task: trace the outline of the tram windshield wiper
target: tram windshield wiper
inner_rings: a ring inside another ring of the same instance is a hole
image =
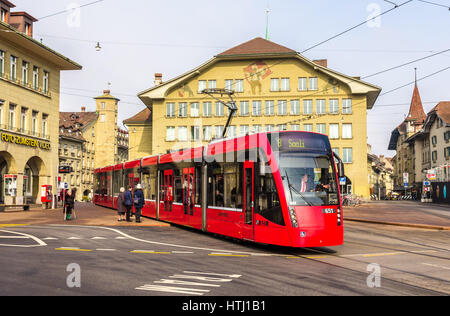
[[[287,181],[290,194],[291,198],[291,202],[294,202],[292,191],[293,191],[300,196],[305,203],[309,206],[312,206],[312,203],[309,202],[302,193],[297,190],[291,183],[286,169],[285,171],[285,178]]]

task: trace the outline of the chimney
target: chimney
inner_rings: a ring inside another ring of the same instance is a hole
[[[6,0],[0,0],[0,20],[5,23],[9,24],[10,9],[15,7],[15,5],[10,2]]]
[[[163,75],[160,73],[155,73],[155,83],[154,81],[155,86],[157,86],[161,84],[162,84],[163,80],[162,82]]]
[[[86,112],[86,107],[82,106],[84,107],[81,107],[81,112]]]
[[[111,91],[109,90],[104,90],[103,93],[105,95],[110,95]]]
[[[33,36],[33,23],[39,21],[27,13],[25,12],[11,12],[9,17],[10,25],[17,29],[21,32],[31,37]]]
[[[314,63],[323,67],[327,68],[328,63],[327,59],[321,59],[319,60],[313,60]]]

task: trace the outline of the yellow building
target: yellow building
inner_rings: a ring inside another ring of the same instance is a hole
[[[32,204],[41,202],[41,185],[52,185],[54,194],[57,185],[58,167],[58,147],[59,137],[58,128],[60,85],[60,72],[64,70],[80,70],[81,66],[58,53],[32,38],[33,32],[33,23],[38,21],[25,12],[9,12],[14,6],[10,1],[0,0],[1,17],[0,26],[0,191],[0,202],[10,205]]]
[[[92,194],[94,169],[106,166],[119,164],[128,160],[128,132],[122,129],[117,126],[118,106],[119,99],[112,96],[109,90],[105,90],[102,96],[94,98],[96,101],[96,111],[92,112],[86,111],[86,107],[82,107],[80,112],[60,112],[60,135],[59,154],[60,166],[66,166],[71,167],[72,172],[60,175],[62,182],[68,183],[69,187],[77,189],[76,200],[90,199]]]
[[[206,144],[215,137],[220,138],[228,116],[228,110],[219,102],[211,97],[200,92],[208,88],[217,88],[235,90],[234,96],[238,110],[232,121],[228,137],[254,132],[282,130],[299,130],[319,132],[329,135],[334,149],[346,163],[346,173],[349,180],[345,189],[361,196],[369,196],[367,168],[367,110],[372,108],[381,90],[380,88],[356,78],[339,73],[328,68],[326,60],[311,61],[293,50],[261,38],[257,38],[230,49],[214,57],[202,65],[166,82],[162,82],[161,74],[157,74],[154,87],[142,92],[138,96],[151,111],[152,131],[140,129],[143,138],[130,139],[130,148],[137,147],[151,137],[152,150],[144,154],[158,154],[177,149]],[[226,96],[218,97],[228,103]],[[139,156],[145,152],[138,151]]]

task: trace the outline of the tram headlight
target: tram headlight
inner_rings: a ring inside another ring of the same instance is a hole
[[[294,228],[298,228],[298,222],[296,214],[295,209],[294,207],[289,207],[289,212],[291,220],[292,225]]]
[[[342,216],[341,207],[338,207],[337,210],[337,225],[340,226],[342,225]]]

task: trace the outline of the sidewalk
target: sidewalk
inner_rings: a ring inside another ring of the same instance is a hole
[[[344,207],[344,220],[371,223],[430,229],[446,230],[450,230],[450,206],[427,204],[423,204],[419,202],[411,201],[374,201],[355,207]]]
[[[64,221],[63,212],[61,208],[53,210],[44,210],[41,208],[34,208],[27,212],[22,211],[18,212],[10,212],[0,213],[0,227],[5,227],[15,225],[44,225],[53,224],[72,225],[95,226],[122,227],[168,227],[171,225],[166,223],[146,218],[141,218],[143,222],[139,223],[118,222],[118,216],[116,210],[101,207],[88,203],[76,203],[76,211],[77,219],[69,221]],[[132,219],[135,220],[134,216]]]

